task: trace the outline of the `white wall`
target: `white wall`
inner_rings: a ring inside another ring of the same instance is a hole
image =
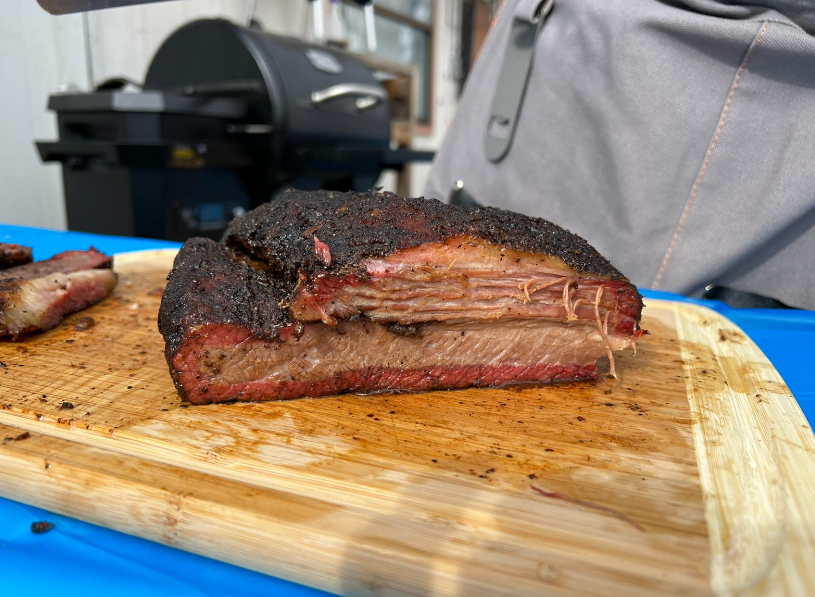
[[[65,215],[62,197],[60,168],[55,165],[45,167],[40,163],[33,140],[54,138],[56,131],[54,119],[46,110],[47,96],[61,85],[73,81],[83,83],[87,81],[83,49],[82,19],[78,15],[56,20],[45,13],[35,1],[13,0],[0,5],[0,222],[60,228],[64,227]]]
[[[166,38],[184,23],[204,17],[216,17],[242,22],[246,12],[246,0],[177,0],[167,2],[89,12],[88,17],[94,82],[98,83],[112,77],[125,76],[139,82],[143,80],[152,57]]]
[[[432,123],[432,129],[429,134],[414,136],[414,149],[425,150],[434,150],[438,149],[447,130],[452,121],[457,105],[457,85],[458,51],[461,10],[460,0],[437,0],[435,8],[434,23],[434,55]],[[411,196],[424,194],[427,178],[430,170],[430,163],[416,163],[411,168]],[[446,200],[445,196],[437,199]]]
[[[168,35],[185,22],[202,17],[218,17],[244,22],[249,0],[182,0],[92,12],[82,15],[50,16],[33,0],[3,0],[0,4],[0,222],[59,229],[66,228],[60,165],[42,165],[33,143],[35,139],[56,139],[55,115],[46,109],[48,94],[74,86],[82,91],[111,77],[123,76],[141,82],[153,54]],[[432,131],[416,138],[416,149],[436,149],[455,111],[456,93],[451,54],[457,41],[454,17],[459,0],[437,0],[434,28],[434,106]],[[267,31],[288,35],[301,35],[306,0],[257,0],[255,14]],[[411,174],[411,194],[422,194],[429,165],[415,165]],[[383,183],[392,184],[392,177],[383,177]]]

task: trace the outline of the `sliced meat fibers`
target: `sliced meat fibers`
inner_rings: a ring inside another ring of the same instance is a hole
[[[624,349],[638,336],[642,300],[636,288],[586,241],[546,221],[498,209],[449,206],[434,200],[400,198],[389,193],[291,192],[233,222],[220,245],[204,239],[189,240],[179,253],[162,301],[159,320],[171,373],[181,394],[194,403],[292,398],[352,391],[421,390],[597,378],[597,358],[608,354],[613,372],[613,351]]]
[[[92,248],[87,251],[66,251],[46,260],[13,267],[0,271],[0,336],[13,335],[40,330],[47,330],[57,325],[66,314],[76,312],[100,301],[109,295],[115,287],[117,279],[111,268],[112,258]]]

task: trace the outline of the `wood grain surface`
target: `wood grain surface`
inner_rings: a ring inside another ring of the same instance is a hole
[[[618,380],[536,387],[367,396],[352,395],[274,403],[189,406],[176,395],[167,370],[155,316],[173,253],[151,252],[116,256],[120,284],[114,296],[46,333],[0,344],[0,495],[119,530],[336,593],[352,595],[815,595],[815,436],[776,371],[750,340],[722,316],[701,307],[649,300],[643,323],[653,334],[639,343],[636,357],[630,351],[617,357]],[[91,316],[96,324],[77,332],[76,319]]]

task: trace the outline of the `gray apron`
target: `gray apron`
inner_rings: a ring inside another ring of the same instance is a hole
[[[711,282],[767,296],[801,308],[815,309],[815,0],[762,0],[761,6],[711,0],[559,0],[549,3],[507,0],[469,77],[455,118],[430,173],[426,195],[446,199],[457,179],[477,202],[542,217],[585,237],[638,286],[698,296]]]

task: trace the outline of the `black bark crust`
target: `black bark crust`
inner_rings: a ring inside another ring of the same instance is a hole
[[[338,274],[362,270],[364,259],[384,257],[397,250],[417,246],[427,242],[439,242],[455,236],[469,235],[509,249],[557,257],[576,272],[622,281],[628,280],[584,239],[545,220],[495,208],[448,205],[434,199],[404,198],[374,190],[362,193],[326,191],[310,192],[293,190],[285,193],[277,200],[263,205],[231,223],[221,243],[236,255],[255,262],[255,267],[266,267],[274,274],[290,282],[295,282],[302,272],[307,276],[321,272]],[[315,237],[330,248],[330,266],[315,248]]]
[[[166,341],[166,355],[169,362],[179,347],[197,327],[208,324],[232,324],[250,329],[258,338],[276,339],[280,328],[290,322],[289,316],[278,304],[285,296],[281,283],[264,272],[230,259],[228,254],[211,239],[193,238],[186,242],[176,257],[160,306],[158,322],[159,329]]]
[[[33,261],[32,252],[32,248],[14,244],[0,243],[0,269],[4,269],[17,266],[24,265]]]

